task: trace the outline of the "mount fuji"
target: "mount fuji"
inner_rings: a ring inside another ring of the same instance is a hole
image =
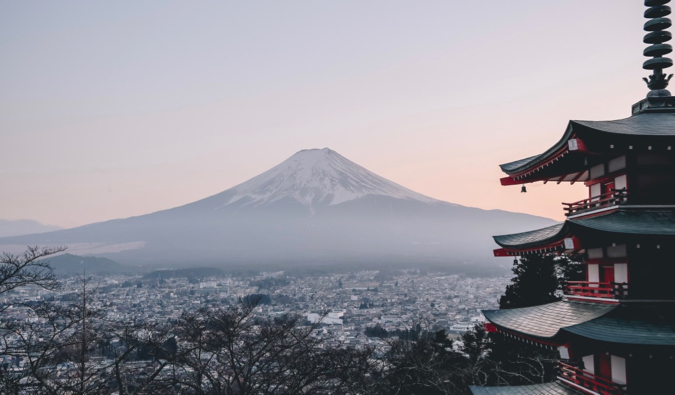
[[[145,215],[34,235],[0,238],[0,250],[19,245],[69,245],[69,253],[105,256],[122,263],[173,266],[221,265],[239,267],[254,265],[275,267],[330,264],[361,265],[451,265],[491,261],[492,235],[521,231],[555,224],[551,219],[497,210],[485,210],[448,203],[422,195],[377,175],[329,149],[325,148],[300,151],[273,168],[245,182],[220,193],[186,205]]]
[[[231,204],[243,199],[245,204],[262,205],[289,198],[307,206],[312,213],[315,207],[334,205],[361,198],[368,195],[375,195],[414,200],[426,203],[432,203],[437,201],[403,187],[377,175],[349,160],[332,150],[326,148],[300,151],[282,163],[250,180],[232,188],[236,193],[226,204]]]

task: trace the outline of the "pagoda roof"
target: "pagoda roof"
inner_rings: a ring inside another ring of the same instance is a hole
[[[634,140],[635,137],[652,139],[675,138],[675,112],[643,112],[624,119],[605,121],[593,121],[571,120],[560,140],[554,145],[543,153],[500,165],[502,171],[511,176],[501,180],[503,185],[508,185],[542,180],[569,181],[584,181],[588,175],[583,171],[587,165],[584,157],[601,154],[597,146],[591,151],[586,143],[600,140],[615,144],[627,140]],[[620,155],[622,152],[619,146],[615,148],[603,144],[601,148],[609,154]]]
[[[578,395],[579,393],[557,382],[550,382],[550,383],[515,386],[494,386],[490,387],[472,386],[469,387],[473,395]]]
[[[562,328],[578,325],[602,316],[615,309],[616,305],[580,303],[582,302],[559,301],[543,305],[521,308],[494,310],[484,310],[483,313],[488,320],[499,327],[525,335],[539,338],[550,339],[556,336]]]
[[[539,158],[545,155],[546,153],[536,155],[515,161],[500,165],[500,167],[506,174],[515,173],[522,168],[527,168],[528,165],[534,162]]]
[[[496,243],[505,248],[523,248],[534,247],[547,244],[561,240],[568,233],[564,222],[540,229],[531,231],[506,235],[492,236]]]
[[[559,336],[574,335],[593,340],[616,344],[654,346],[675,346],[675,304],[669,303],[646,304],[638,303],[622,305],[595,304],[565,300],[531,307],[496,310],[484,310],[483,313],[488,320],[495,325],[518,335],[546,340],[555,339],[554,343],[561,340]]]
[[[675,236],[675,209],[655,209],[633,208],[629,206],[618,206],[615,210],[605,212],[598,215],[574,218],[568,218],[565,222],[544,228],[527,232],[506,235],[492,236],[496,243],[507,250],[523,250],[560,244],[571,235],[577,236],[588,232],[649,236]]]
[[[606,232],[639,235],[675,236],[675,210],[671,209],[653,209],[631,208],[627,205],[607,214],[588,217],[577,218],[568,220],[572,228],[579,227]]]
[[[663,304],[646,306],[642,304],[633,304],[619,307],[600,317],[586,322],[564,328],[563,330],[590,339],[614,343],[637,345],[670,346],[675,346],[675,307],[671,304]]]
[[[624,119],[607,121],[570,121],[570,124],[575,126],[578,131],[580,127],[587,129],[585,131],[600,132],[625,135],[646,136],[675,136],[675,113],[671,112],[664,112],[662,113],[641,113]]]

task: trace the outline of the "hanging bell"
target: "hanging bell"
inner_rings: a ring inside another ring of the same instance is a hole
[[[513,261],[514,265],[517,265],[518,264],[518,260],[517,257],[513,259],[515,260]]]
[[[521,188],[521,193],[526,193],[527,191],[526,187],[524,184]]]

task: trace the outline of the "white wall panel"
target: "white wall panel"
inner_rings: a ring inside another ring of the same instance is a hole
[[[601,193],[601,184],[595,184],[590,186],[590,196],[592,197],[596,197],[600,195]]]
[[[599,265],[597,264],[589,264],[587,265],[588,275],[588,281],[591,282],[599,282]]]
[[[590,170],[590,178],[593,179],[603,176],[605,174],[604,165],[605,164],[598,164],[600,165],[593,166]]]
[[[614,272],[615,282],[620,283],[624,282],[628,283],[628,268],[626,263],[619,263],[614,265]]]
[[[615,189],[619,190],[627,187],[627,176],[625,175],[621,175],[623,176],[616,177],[615,180]]]
[[[582,358],[585,368],[584,370],[591,373],[591,374],[595,374],[594,365],[594,357],[593,355],[583,356]]]
[[[618,384],[626,384],[626,362],[624,358],[612,355],[611,356],[611,371],[612,381]]]

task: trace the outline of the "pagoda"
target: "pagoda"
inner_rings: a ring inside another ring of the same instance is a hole
[[[522,185],[537,182],[584,183],[588,191],[587,197],[576,202],[563,204],[566,221],[539,230],[493,237],[500,248],[494,251],[495,256],[525,257],[536,254],[574,254],[583,257],[586,280],[568,282],[561,301],[532,307],[484,311],[487,329],[527,343],[559,351],[558,373],[555,382],[514,387],[470,387],[474,394],[656,394],[675,393],[675,233],[675,99],[666,88],[672,75],[665,75],[663,70],[673,65],[672,60],[664,56],[671,52],[671,33],[665,29],[671,27],[669,0],[646,0],[644,54],[648,58],[642,66],[653,73],[645,80],[650,90],[646,98],[633,105],[631,117],[610,121],[570,121],[560,140],[542,154],[500,165],[506,176],[500,180],[502,185]]]

